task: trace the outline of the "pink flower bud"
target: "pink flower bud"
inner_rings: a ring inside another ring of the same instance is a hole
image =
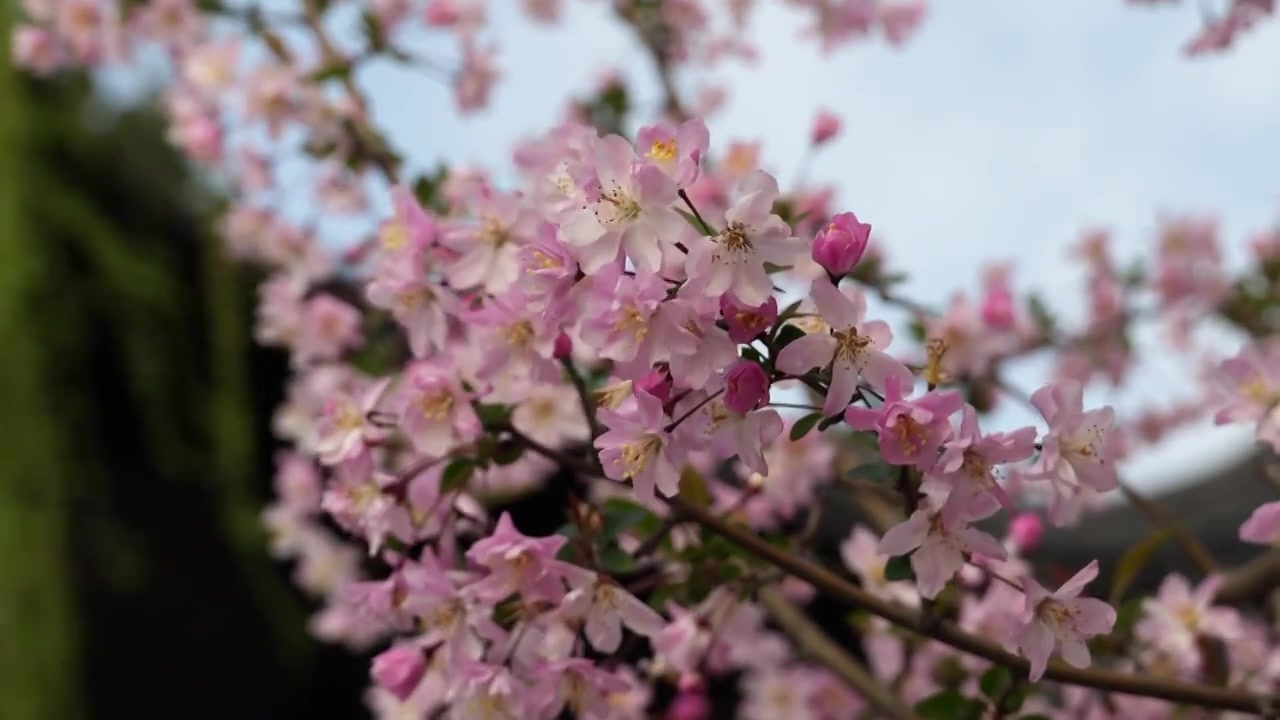
[[[425,657],[421,650],[410,646],[398,645],[385,651],[374,658],[371,667],[371,676],[375,683],[402,701],[408,698],[416,689],[425,673],[426,667]]]
[[[555,339],[553,347],[553,357],[558,360],[565,360],[571,357],[573,349],[572,342],[567,334],[561,332]]]
[[[29,25],[22,25],[15,30],[12,38],[11,53],[13,62],[39,75],[47,75],[57,70],[63,59],[57,36],[50,30]]]
[[[669,705],[664,720],[705,720],[711,716],[711,703],[705,694],[698,690],[680,692]]]
[[[730,368],[726,375],[724,399],[725,406],[736,413],[746,413],[756,408],[768,399],[770,383],[767,376],[758,363],[743,359]]]
[[[770,297],[766,303],[758,307],[741,306],[729,293],[721,296],[720,305],[721,313],[726,323],[730,339],[737,343],[749,343],[758,335],[773,326],[777,319],[778,307],[776,297]]]
[[[813,145],[821,145],[833,139],[839,132],[841,128],[841,122],[839,118],[833,114],[824,110],[818,112],[814,119],[811,135],[811,141]]]
[[[852,270],[866,251],[871,230],[871,225],[859,222],[856,216],[850,212],[836,214],[826,226],[820,230],[815,238],[812,249],[812,258],[832,275],[843,276]]]
[[[984,323],[993,328],[1005,330],[1011,328],[1014,322],[1014,299],[1008,288],[1001,286],[995,286],[988,289],[981,306],[981,316]]]
[[[1025,553],[1031,551],[1040,543],[1044,533],[1042,519],[1035,513],[1027,512],[1018,515],[1012,519],[1009,528],[1009,538],[1019,553]]]
[[[671,379],[666,372],[659,370],[653,370],[633,383],[636,392],[644,392],[657,398],[664,403],[668,401],[671,389]]]

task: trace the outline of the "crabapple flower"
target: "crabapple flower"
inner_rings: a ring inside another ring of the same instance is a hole
[[[455,226],[444,233],[444,244],[459,254],[446,270],[450,285],[458,289],[480,287],[490,293],[497,293],[511,286],[519,275],[519,249],[539,228],[537,216],[526,205],[520,196],[510,193],[497,193],[486,189],[476,191],[467,203],[476,220]]]
[[[684,294],[662,304],[660,318],[664,325],[663,336],[668,338],[670,376],[675,381],[692,389],[702,389],[723,369],[733,364],[738,358],[738,347],[726,331],[717,325],[713,301],[707,298]]]
[[[568,539],[561,534],[538,538],[527,536],[517,530],[509,513],[503,513],[491,535],[476,542],[466,553],[467,558],[490,571],[486,577],[467,588],[477,597],[495,603],[517,591],[527,600],[540,600],[556,603],[564,596],[563,582],[554,557]]]
[[[444,346],[449,328],[448,319],[457,304],[454,296],[441,287],[431,282],[411,262],[386,262],[379,266],[365,293],[371,305],[388,310],[407,333],[410,349],[415,357],[424,358]]]
[[[383,224],[378,235],[379,246],[385,261],[403,262],[414,258],[419,255],[436,240],[438,232],[436,224],[432,217],[421,205],[411,189],[401,184],[390,189],[394,215]]]
[[[1280,450],[1280,340],[1271,339],[1244,348],[1235,356],[1223,361],[1211,378],[1216,386],[1218,401],[1222,406],[1214,415],[1214,422],[1219,425],[1237,422],[1256,422],[1258,439]]]
[[[1025,427],[1010,433],[994,433],[982,436],[979,429],[976,409],[971,405],[964,405],[959,432],[943,445],[943,451],[936,464],[924,479],[925,485],[942,484],[949,492],[962,494],[968,503],[981,502],[984,497],[991,503],[991,512],[995,511],[996,502],[1009,510],[1013,509],[1013,501],[996,480],[993,469],[996,465],[1023,461],[1032,456],[1035,450],[1036,433],[1033,427]]]
[[[736,343],[750,343],[753,339],[773,326],[778,317],[778,306],[776,297],[772,296],[762,305],[754,307],[741,305],[729,293],[720,297],[720,312],[728,329],[729,338]]]
[[[1056,494],[1049,518],[1056,524],[1062,524],[1070,515],[1073,504],[1086,499],[1094,493],[1115,489],[1120,484],[1112,457],[1114,446],[1108,435],[1114,424],[1114,409],[1110,406],[1088,411],[1083,410],[1082,386],[1074,381],[1045,386],[1033,393],[1030,400],[1050,426],[1042,441],[1042,452],[1026,477],[1048,480]]]
[[[680,187],[686,187],[695,182],[699,174],[699,165],[702,155],[706,153],[709,143],[709,134],[705,123],[699,119],[692,119],[682,123],[677,129],[666,123],[643,127],[637,132],[636,146],[644,151],[643,160],[658,167]]]
[[[396,645],[373,658],[371,666],[371,676],[375,683],[395,696],[398,700],[403,701],[413,694],[426,672],[426,659],[422,650],[416,647],[405,645]]]
[[[969,521],[980,517],[962,511],[956,512],[950,507],[933,507],[931,502],[926,502],[905,521],[889,529],[880,540],[877,551],[893,557],[910,554],[910,561],[922,597],[933,599],[964,566],[966,554],[978,553],[988,558],[1005,559],[1007,554],[1003,546],[993,537],[968,525]]]
[[[831,275],[837,277],[846,275],[857,265],[867,249],[871,231],[871,225],[859,221],[854,213],[846,212],[835,215],[828,224],[818,232],[813,242],[811,252],[813,260]]]
[[[866,309],[865,297],[856,286],[843,293],[826,278],[818,278],[812,283],[810,295],[823,321],[821,329],[797,339],[782,349],[777,360],[777,368],[789,374],[799,376],[815,368],[831,367],[831,382],[821,410],[828,418],[842,413],[848,406],[855,392],[859,375],[876,390],[884,390],[889,377],[897,378],[900,387],[910,387],[915,378],[908,368],[885,352],[892,340],[892,332],[885,321],[864,321]]]
[[[688,225],[672,207],[677,198],[677,186],[657,165],[638,162],[631,144],[619,136],[611,135],[598,140],[595,150],[596,186],[591,188],[586,204],[568,214],[560,226],[565,242],[576,248],[583,272],[591,276],[607,265],[617,263],[622,253],[634,263],[638,272],[657,273],[662,263],[662,245],[679,236]]]
[[[1024,512],[1013,517],[1009,525],[1009,540],[1018,554],[1025,554],[1038,546],[1044,535],[1043,523],[1039,515],[1031,512]]]
[[[418,451],[432,457],[442,457],[459,444],[472,441],[481,435],[482,426],[471,404],[471,394],[465,391],[455,375],[437,364],[420,363],[407,371],[400,390],[400,429]]]
[[[679,465],[683,460],[683,450],[665,428],[667,421],[660,399],[647,393],[634,392],[635,408],[633,413],[624,414],[603,408],[598,413],[600,421],[609,429],[593,443],[600,451],[600,459],[606,476],[616,481],[630,481],[638,500],[643,503],[652,501],[656,489],[667,497],[676,495],[679,485]]]
[[[1194,670],[1199,662],[1197,639],[1202,636],[1212,637],[1228,642],[1239,640],[1243,632],[1238,613],[1230,608],[1213,606],[1213,600],[1222,583],[1222,577],[1210,576],[1193,589],[1185,577],[1176,574],[1167,576],[1162,582],[1156,595],[1144,599],[1142,605],[1143,616],[1134,627],[1135,635],[1150,647],[1164,652],[1170,657],[1188,664],[1187,670]]]
[[[520,248],[519,259],[523,272],[520,283],[526,298],[539,309],[554,301],[565,297],[576,284],[578,264],[559,236],[557,227],[550,223],[544,223],[531,243]]]
[[[477,377],[492,380],[500,373],[506,373],[520,379],[528,379],[538,382],[557,382],[561,376],[560,365],[553,360],[555,334],[547,325],[545,313],[534,313],[517,288],[499,295],[487,298],[481,308],[467,315],[468,319],[483,332],[478,339],[485,352],[476,370]]]
[[[878,550],[878,539],[872,532],[861,525],[857,525],[839,547],[840,556],[846,568],[856,574],[862,585],[867,591],[884,599],[912,606],[919,605],[919,595],[914,587],[908,582],[886,580],[885,573],[888,557]]]
[[[740,183],[737,202],[725,212],[725,227],[713,237],[699,237],[690,248],[688,262],[689,289],[712,298],[729,293],[740,303],[749,306],[758,306],[766,302],[773,293],[773,283],[764,265],[790,266],[804,250],[804,245],[791,236],[791,228],[771,210],[779,195],[777,180],[763,171],[754,171]]]
[[[612,270],[608,275],[593,279],[591,297],[600,303],[613,302],[610,308],[592,314],[583,321],[580,335],[583,340],[599,351],[600,356],[623,364],[638,374],[642,374],[655,362],[665,359],[673,334],[667,324],[657,322],[660,308],[667,296],[666,284],[654,274],[644,274],[635,276],[621,275],[614,282]]]
[[[1252,512],[1250,516],[1239,528],[1239,538],[1245,542],[1262,545],[1280,546],[1280,500],[1261,505]]]
[[[836,137],[839,133],[841,128],[841,122],[838,116],[824,110],[817,113],[814,118],[812,126],[810,140],[812,145],[822,145]]]
[[[360,312],[349,304],[327,294],[322,294],[314,297],[304,303],[292,345],[294,362],[304,365],[338,358],[342,352],[358,345],[362,340]]]
[[[535,676],[543,682],[542,688],[547,698],[536,705],[542,709],[539,717],[558,718],[566,708],[576,717],[585,720],[610,720],[615,717],[610,701],[610,695],[625,692],[631,688],[631,684],[617,675],[600,668],[590,660],[583,658],[571,658],[543,665],[534,671]]]
[[[351,395],[343,393],[334,394],[324,404],[316,428],[317,438],[315,449],[318,459],[326,465],[335,465],[355,457],[364,452],[369,445],[380,441],[386,437],[386,431],[372,423],[370,415],[379,405],[392,379],[388,378],[368,386],[359,396],[358,400]]]
[[[734,364],[725,374],[724,405],[735,413],[744,414],[753,410],[768,401],[770,384],[766,373],[757,362],[744,359]]]
[[[913,465],[929,470],[937,462],[939,447],[953,434],[949,418],[964,405],[963,397],[956,391],[931,391],[914,400],[905,399],[902,395],[898,376],[887,376],[883,406],[875,409],[853,406],[847,408],[844,415],[846,422],[857,430],[876,430],[881,454],[886,462],[897,465]]]
[[[703,407],[700,416],[705,424],[700,427],[692,423],[688,424],[690,434],[699,429],[703,443],[708,442],[713,455],[722,459],[737,457],[746,468],[765,477],[770,473],[763,450],[769,446],[782,434],[783,422],[776,410],[748,408],[748,412],[739,412],[729,407],[725,398],[714,398]]]
[[[656,637],[666,624],[663,617],[643,602],[608,578],[575,566],[567,566],[564,570],[573,588],[563,599],[559,610],[565,617],[583,620],[583,635],[595,650],[609,655],[617,650],[622,640],[622,630],[624,626],[637,634],[651,638]]]
[[[1038,681],[1046,671],[1049,658],[1056,648],[1068,664],[1077,668],[1087,668],[1092,660],[1085,640],[1090,637],[1110,633],[1117,617],[1115,609],[1099,599],[1078,597],[1080,593],[1099,573],[1096,559],[1062,585],[1057,591],[1051,593],[1029,576],[1022,577],[1022,586],[1025,594],[1021,625],[1015,642],[1019,651],[1031,664],[1029,679],[1033,682]]]

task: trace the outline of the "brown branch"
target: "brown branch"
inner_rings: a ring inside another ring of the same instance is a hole
[[[904,606],[881,599],[847,581],[826,568],[797,556],[762,539],[749,530],[721,520],[716,515],[676,498],[667,499],[668,503],[684,512],[689,519],[741,547],[750,553],[807,582],[826,595],[877,615],[899,626],[944,643],[956,649],[997,663],[1025,676],[1030,668],[1026,660],[1008,652],[992,641],[970,634],[949,621],[939,620],[925,625],[919,613]],[[1044,675],[1049,680],[1111,692],[1160,699],[1210,708],[1254,712],[1264,711],[1269,708],[1268,699],[1248,692],[1094,668],[1078,669],[1054,660]]]
[[[1224,573],[1222,583],[1215,597],[1216,602],[1228,605],[1248,601],[1263,595],[1280,586],[1280,551],[1272,550]]]
[[[757,598],[781,630],[790,637],[803,654],[825,666],[857,692],[886,717],[908,720],[916,717],[912,710],[864,667],[852,658],[819,627],[788,601],[776,586],[765,586],[758,591]]]

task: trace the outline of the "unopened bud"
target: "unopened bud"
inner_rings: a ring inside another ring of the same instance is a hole
[[[843,276],[852,270],[866,252],[872,225],[859,222],[856,216],[850,212],[836,214],[827,225],[816,235],[812,248],[812,258],[829,273],[834,276]]]
[[[840,132],[841,126],[841,122],[839,118],[830,112],[824,111],[819,111],[814,119],[811,135],[811,141],[813,145],[821,145],[831,140]]]

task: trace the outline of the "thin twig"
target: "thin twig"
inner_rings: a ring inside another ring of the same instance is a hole
[[[584,377],[571,360],[567,358],[561,362],[578,395],[580,403],[590,430],[591,436],[593,440],[603,433],[596,415],[594,400],[588,388]]]
[[[910,708],[864,667],[851,657],[819,627],[788,601],[776,586],[767,586],[759,589],[757,598],[783,632],[790,637],[803,654],[824,665],[887,717],[908,720],[916,717]]]

